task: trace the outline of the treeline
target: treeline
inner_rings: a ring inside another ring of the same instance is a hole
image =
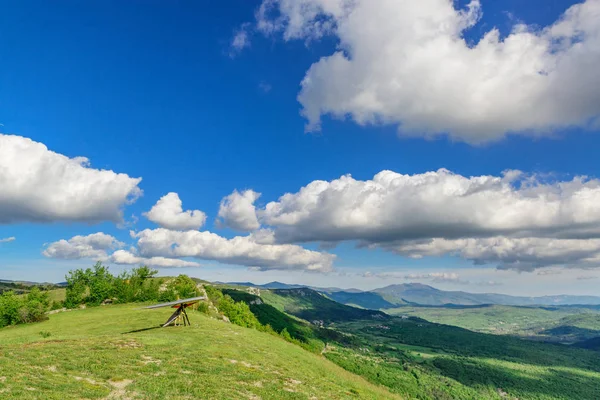
[[[107,268],[99,262],[93,268],[72,270],[66,277],[67,285],[64,306],[68,308],[75,308],[81,305],[94,306],[109,303],[124,303],[158,301],[172,301],[178,298],[186,298],[198,296],[198,290],[194,281],[186,275],[181,275],[174,279],[156,278],[157,271],[143,266],[124,272],[117,276],[112,275]]]
[[[0,327],[25,323],[38,322],[46,320],[48,311],[63,308],[77,308],[83,305],[88,306],[98,306],[102,304],[117,303],[173,301],[179,298],[186,298],[198,296],[199,292],[194,281],[186,275],[181,275],[173,279],[156,278],[157,271],[143,266],[124,272],[117,276],[111,274],[107,267],[98,262],[92,268],[71,270],[66,277],[66,296],[64,301],[51,301],[48,291],[29,286],[29,292],[21,295],[13,290],[6,291],[0,294]]]
[[[40,290],[39,288],[33,287],[28,294],[22,295],[18,295],[12,291],[3,292],[0,296],[0,327],[25,323],[38,322],[47,319],[46,312],[50,306],[50,302],[48,293]]]

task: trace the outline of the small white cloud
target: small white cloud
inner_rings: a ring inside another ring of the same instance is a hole
[[[243,49],[250,47],[251,43],[249,30],[251,26],[249,23],[245,23],[237,30],[230,43],[230,49],[229,54],[232,58],[239,54]]]
[[[218,214],[220,224],[228,227],[237,231],[241,231],[245,232],[255,230],[259,228],[260,224],[257,218],[256,211],[254,204],[261,194],[251,190],[247,190],[241,193],[236,190],[231,194],[225,197],[221,202]]]
[[[265,94],[270,92],[272,89],[272,85],[266,82],[262,81],[259,84],[259,88],[261,92],[265,93]]]
[[[458,273],[441,273],[433,272],[435,273],[413,274],[404,275],[404,279],[409,280],[428,280],[432,282],[439,283],[469,284],[470,282],[461,279]]]
[[[6,238],[0,239],[0,243],[7,243],[15,241],[17,239],[14,237],[10,237]]]
[[[174,258],[156,257],[144,258],[146,257],[140,257],[129,251],[123,250],[116,250],[110,257],[110,262],[121,265],[144,265],[159,268],[173,268],[196,267],[201,267],[200,263],[187,261]]]
[[[480,286],[487,286],[491,287],[502,286],[503,284],[503,283],[495,281],[489,280],[491,281],[484,281],[476,282],[475,285]]]
[[[99,233],[91,234],[87,236],[76,236],[68,240],[63,239],[48,245],[42,253],[45,257],[61,259],[82,259],[86,258],[104,261],[108,258],[107,251],[124,246],[124,244],[115,239],[113,236],[100,232]]]
[[[153,206],[151,210],[143,214],[146,218],[164,228],[176,230],[183,230],[198,229],[203,226],[206,220],[206,214],[198,210],[193,210],[183,211],[182,202],[177,193],[171,192],[164,196]]]

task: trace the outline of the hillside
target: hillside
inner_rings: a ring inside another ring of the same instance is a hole
[[[379,399],[399,398],[338,367],[325,359],[271,335],[214,320],[194,311],[190,316],[193,326],[188,328],[178,327],[156,329],[157,324],[165,320],[172,309],[143,310],[137,305],[124,305],[93,308],[50,315],[50,320],[42,323],[0,329],[0,392],[3,399],[39,399],[43,392],[43,399],[98,399],[102,398],[187,399],[192,398],[223,399],[344,399],[348,398]]]
[[[590,339],[574,344],[575,348],[576,347],[592,350],[600,351],[600,336]]]
[[[413,283],[409,284],[390,285],[386,287],[374,290],[373,292],[380,294],[384,300],[396,304],[413,303],[421,305],[442,305],[446,304],[467,305],[497,304],[506,305],[524,306],[531,305],[546,305],[550,306],[574,304],[589,304],[596,305],[600,304],[600,297],[590,296],[576,296],[564,295],[533,297],[523,297],[489,293],[482,294],[478,293],[471,293],[460,291],[443,291],[427,285]]]
[[[298,317],[311,322],[317,320],[326,323],[341,321],[361,320],[365,319],[372,320],[384,320],[389,318],[388,314],[378,311],[361,309],[344,305],[328,298],[323,294],[308,288],[301,288],[299,289],[282,289],[265,291],[260,295],[268,303],[281,310]]]
[[[472,293],[461,291],[446,291],[437,289],[428,285],[418,283],[396,284],[369,291],[363,291],[356,289],[325,288],[276,282],[269,283],[262,285],[256,285],[250,282],[233,282],[224,284],[245,287],[254,287],[262,289],[293,289],[308,288],[325,294],[330,298],[343,304],[352,305],[363,308],[376,309],[394,308],[403,305],[427,305],[431,306],[452,305],[485,305],[489,304],[523,306],[539,306],[600,305],[600,296],[582,296],[562,295],[533,297],[515,296],[491,293]]]
[[[353,316],[347,320],[329,318],[333,309],[323,308],[318,304],[328,305],[318,296],[295,289],[286,291],[276,290],[261,292],[261,299],[279,309],[300,317],[310,311],[310,317],[316,320],[331,321],[323,325],[353,340],[342,344],[332,340],[327,343],[324,354],[328,358],[349,371],[361,375],[373,383],[385,385],[392,391],[407,398],[434,399],[501,399],[508,398],[531,399],[600,399],[600,353],[561,345],[525,341],[518,338],[478,333],[452,326],[431,323],[419,318],[390,317],[380,320],[371,317],[366,319],[355,318],[355,312],[364,310],[342,305],[335,308],[339,314]]]

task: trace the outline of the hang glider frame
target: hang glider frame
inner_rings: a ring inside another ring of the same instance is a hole
[[[183,320],[184,326],[191,326],[190,320],[185,309],[200,301],[205,299],[205,297],[196,297],[194,298],[185,299],[146,307],[144,308],[149,309],[154,309],[158,308],[169,307],[176,308],[176,310],[162,326],[162,327],[166,327],[180,318]]]

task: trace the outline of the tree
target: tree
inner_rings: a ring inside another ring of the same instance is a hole
[[[169,283],[168,288],[172,289],[178,297],[182,299],[194,297],[198,295],[198,290],[195,282],[191,278],[186,275],[180,275]]]

